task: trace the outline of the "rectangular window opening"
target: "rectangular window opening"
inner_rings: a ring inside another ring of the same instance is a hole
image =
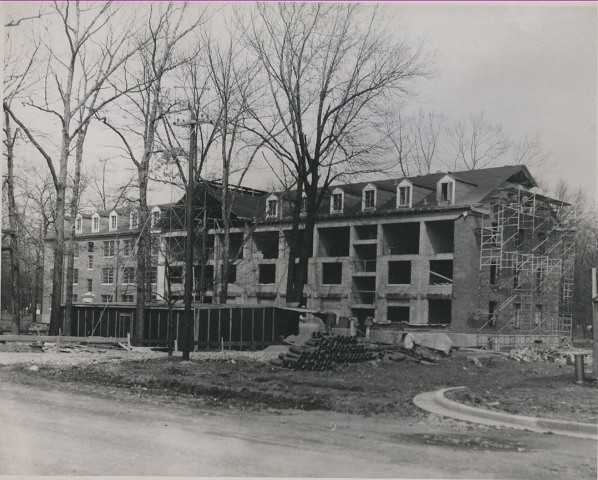
[[[430,270],[429,285],[434,285],[453,284],[453,260],[430,260]]]
[[[276,281],[276,264],[259,264],[259,284],[274,284]]]
[[[409,323],[410,319],[410,306],[387,306],[387,320],[393,323]]]
[[[389,265],[388,274],[388,283],[391,284],[407,285],[411,284],[411,261],[390,261],[388,267]]]
[[[428,299],[428,324],[450,324],[451,320],[451,316],[452,304],[451,300],[443,299]]]
[[[342,284],[342,262],[335,262],[333,263],[322,263],[322,283],[325,285],[329,285]]]

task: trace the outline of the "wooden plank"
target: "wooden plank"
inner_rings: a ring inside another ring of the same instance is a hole
[[[60,336],[60,342],[76,342],[100,344],[106,344],[122,342],[127,342],[127,337],[98,337],[90,336],[92,337]],[[45,342],[56,343],[59,336],[19,335],[0,335],[0,342],[22,342],[26,343]]]

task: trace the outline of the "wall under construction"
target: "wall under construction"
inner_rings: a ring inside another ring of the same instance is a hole
[[[491,200],[489,214],[484,217],[481,231],[479,319],[480,333],[512,337],[513,343],[551,336],[571,337],[574,254],[573,231],[568,227],[572,212],[567,204],[520,188],[503,188]]]

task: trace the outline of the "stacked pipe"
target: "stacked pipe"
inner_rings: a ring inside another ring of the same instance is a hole
[[[367,361],[373,359],[374,355],[372,351],[366,346],[358,342],[355,337],[346,336],[324,335],[320,333],[315,333],[301,346],[291,346],[288,352],[280,354],[278,359],[272,360],[273,365],[299,370],[320,371],[330,369],[333,362],[340,363],[345,363]]]

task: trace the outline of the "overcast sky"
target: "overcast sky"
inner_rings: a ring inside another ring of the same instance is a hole
[[[438,73],[431,81],[422,82],[420,99],[428,108],[447,113],[451,117],[467,116],[483,109],[488,118],[502,125],[509,135],[517,137],[526,132],[538,132],[545,149],[551,152],[552,167],[545,179],[552,184],[562,177],[572,185],[582,187],[590,194],[595,195],[597,182],[596,148],[597,76],[597,7],[595,3],[533,3],[506,2],[501,4],[455,3],[412,4],[391,7],[405,9],[404,22],[412,33],[425,39],[429,47],[435,50]]]
[[[559,178],[565,178],[572,187],[581,187],[596,199],[598,169],[596,165],[597,61],[598,7],[593,3],[524,3],[520,2],[486,3],[460,3],[423,2],[419,3],[387,3],[382,5],[395,25],[413,39],[422,38],[428,50],[435,53],[435,77],[417,82],[418,97],[412,100],[414,107],[445,114],[451,119],[464,119],[483,110],[488,120],[502,125],[506,133],[516,140],[526,133],[538,133],[545,149],[550,152],[552,165],[544,179],[549,184],[555,184]],[[38,10],[34,2],[25,4],[5,3],[4,9],[23,12],[27,9]],[[265,187],[262,174],[251,177],[248,186]],[[160,194],[152,201],[169,201]]]

